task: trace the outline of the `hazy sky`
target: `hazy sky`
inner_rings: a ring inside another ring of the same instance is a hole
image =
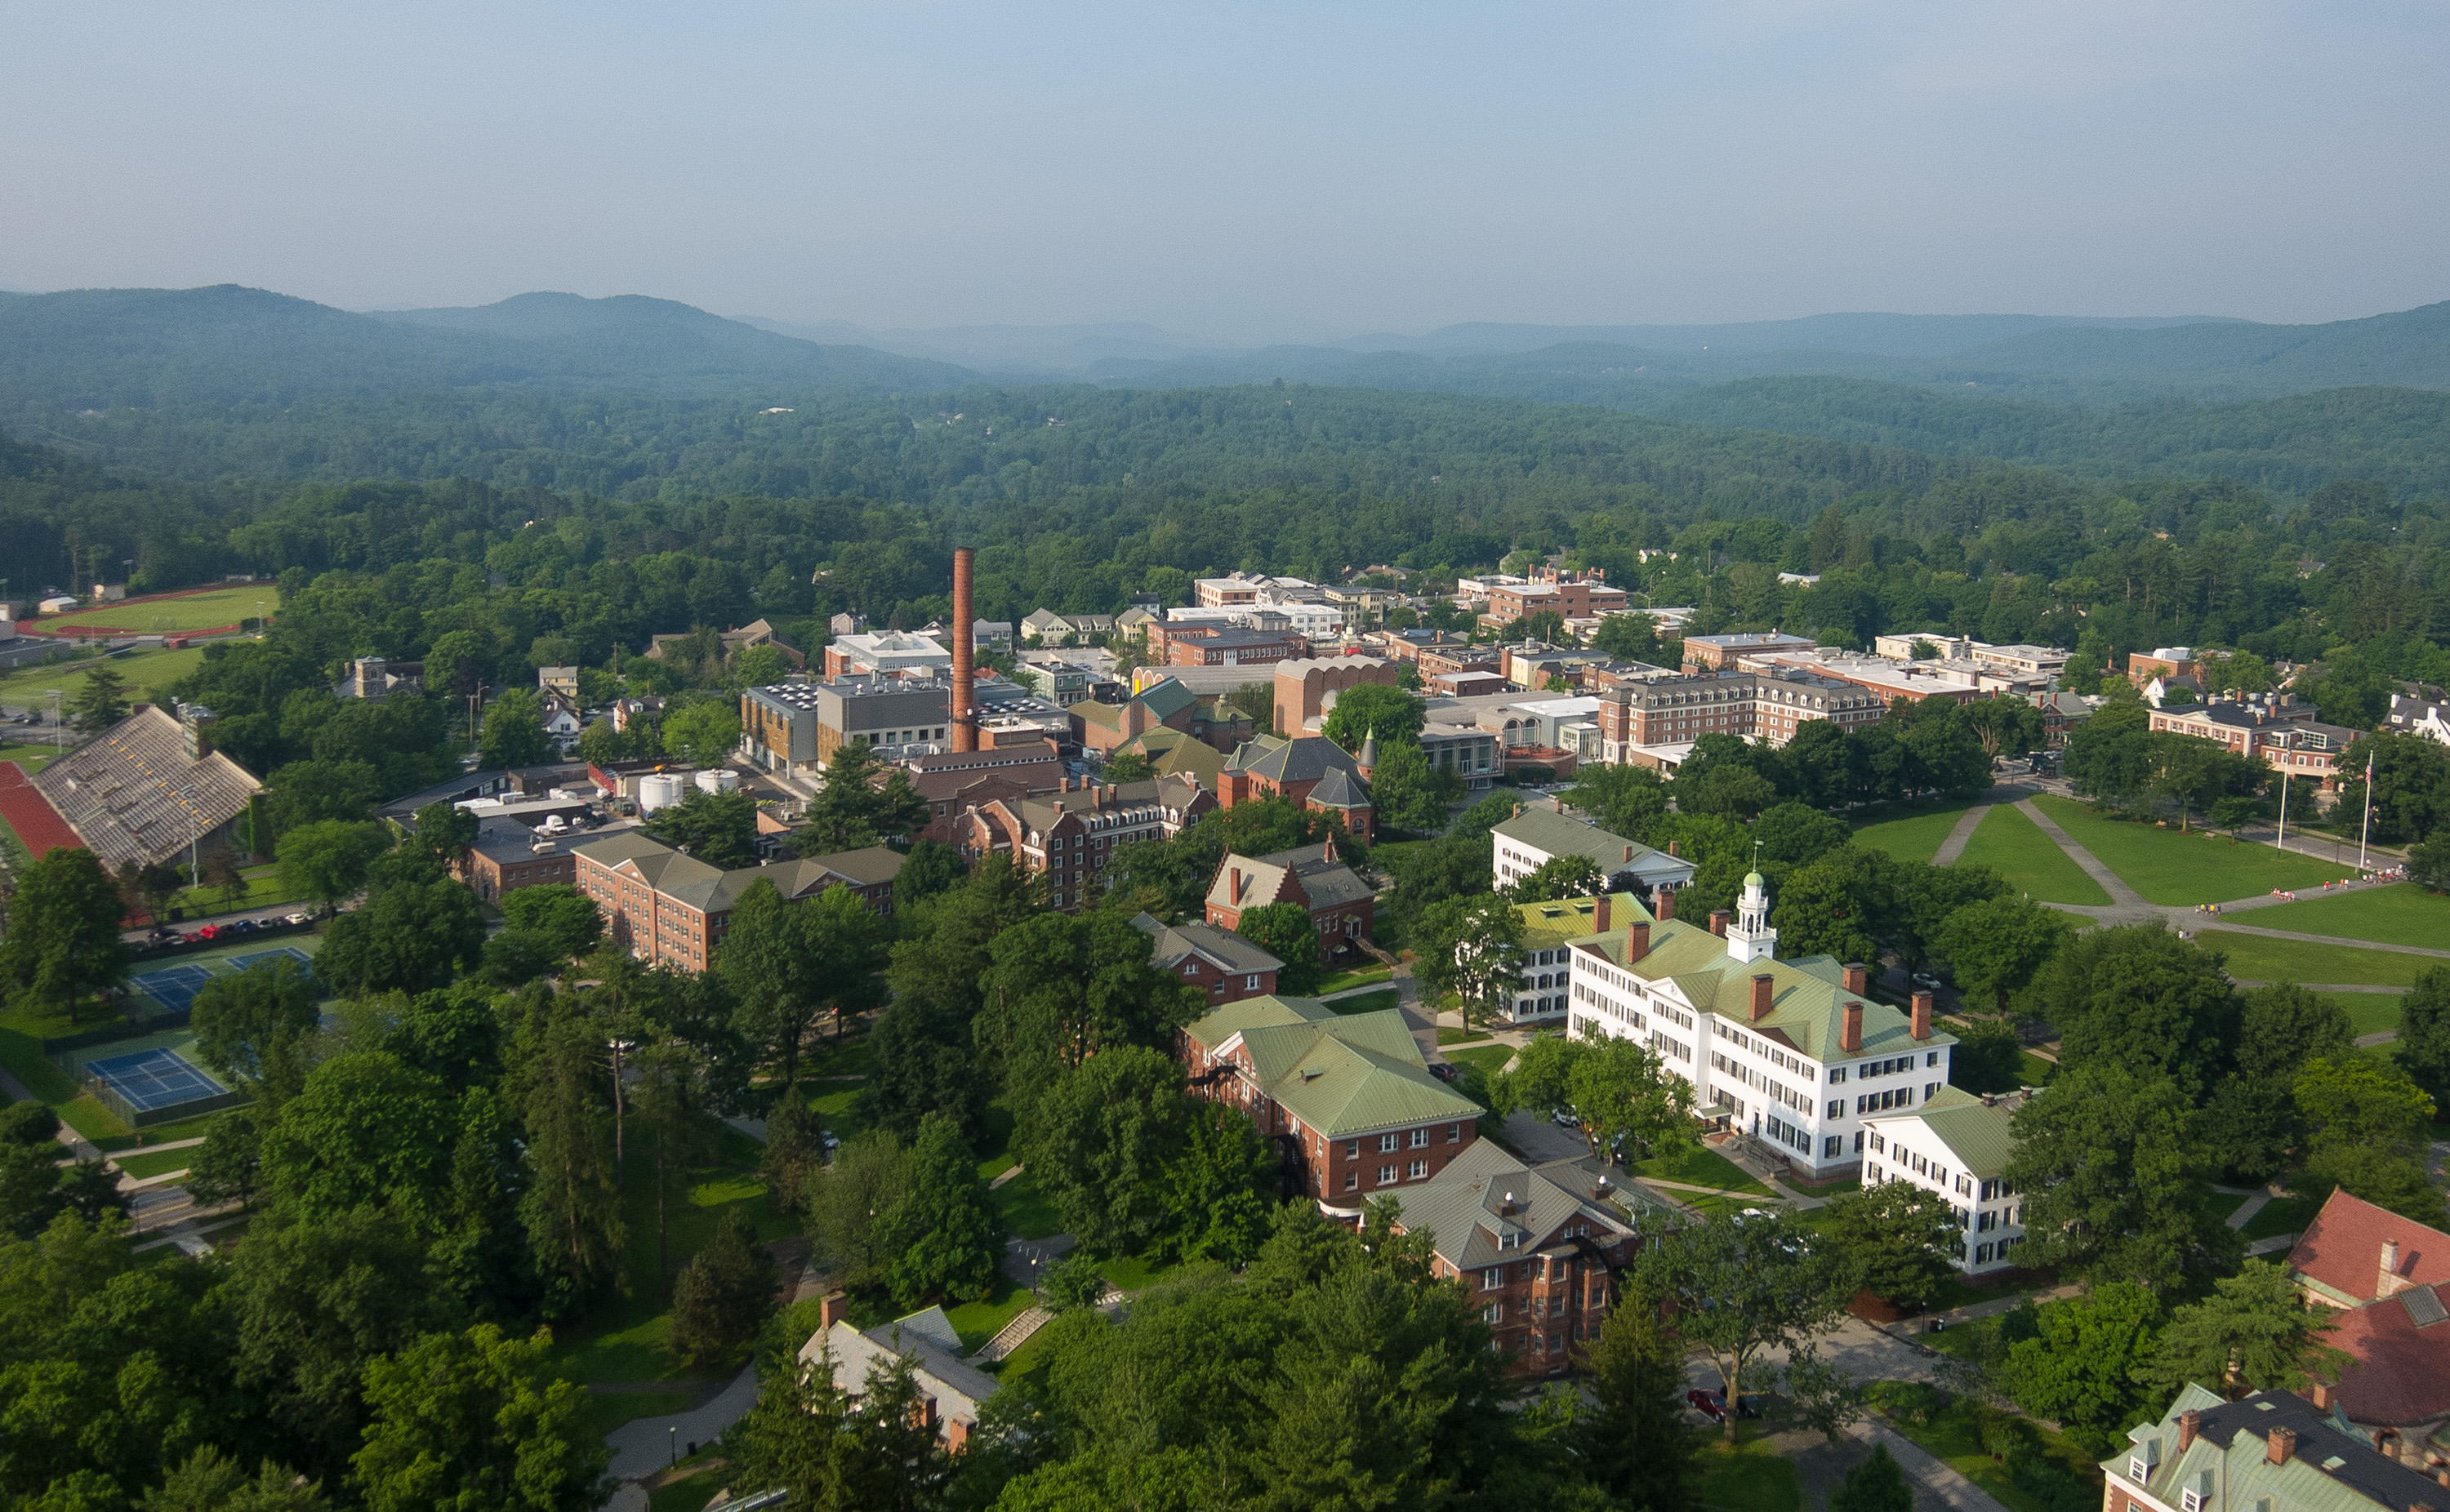
[[[249,283],[347,306],[481,303],[533,288],[665,295],[726,313],[897,325],[1140,319],[1240,338],[1333,336],[1482,320],[1583,323],[1767,319],[1838,310],[2226,315],[2318,321],[2450,299],[2450,9],[2440,3],[1850,3],[1100,5],[10,5],[0,109],[0,287]]]

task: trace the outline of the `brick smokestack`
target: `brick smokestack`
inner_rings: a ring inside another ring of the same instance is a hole
[[[2292,1429],[2282,1427],[2270,1429],[2266,1437],[2266,1457],[2269,1464],[2276,1465],[2285,1464],[2292,1456],[2296,1446],[2296,1436]]]
[[[952,687],[950,718],[952,749],[957,752],[975,752],[978,748],[978,729],[974,695],[974,654],[973,549],[962,547],[955,550],[953,565],[953,602]]]
[[[1708,915],[1708,928],[1714,936],[1724,938],[1732,919],[1731,910],[1712,910]]]

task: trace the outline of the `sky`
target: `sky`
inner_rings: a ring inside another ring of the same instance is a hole
[[[0,288],[244,283],[352,308],[477,304],[535,289],[660,295],[730,315],[902,327],[1141,320],[1227,340],[1323,339],[1476,320],[1572,324],[1770,320],[1833,311],[2234,316],[2297,323],[2348,318],[2450,299],[2450,5],[2099,0],[2023,4],[1727,0],[1687,5],[1199,4],[794,5],[11,6],[0,107]]]

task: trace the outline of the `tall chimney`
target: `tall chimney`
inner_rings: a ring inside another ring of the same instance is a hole
[[[1933,994],[1928,991],[1916,991],[1912,996],[1912,1037],[1917,1040],[1928,1040],[1932,1036]]]
[[[2284,1427],[2276,1427],[2268,1431],[2266,1456],[2268,1463],[2275,1465],[2284,1464],[2290,1459],[2296,1444],[2296,1436],[2293,1430]]]
[[[1860,1053],[1862,1045],[1863,1005],[1859,1002],[1848,1002],[1843,1010],[1840,1049],[1849,1054]]]
[[[2201,1429],[2201,1412],[2190,1408],[2180,1415],[2179,1422],[2180,1434],[2178,1444],[2178,1450],[2182,1455],[2199,1437]]]
[[[1662,922],[1672,921],[1674,918],[1673,890],[1662,886],[1654,894],[1653,912],[1657,921]]]
[[[1772,1009],[1775,979],[1773,974],[1756,974],[1752,979],[1751,1008],[1751,1018],[1755,1022],[1767,1016]]]
[[[1868,994],[1868,977],[1866,964],[1859,962],[1848,962],[1842,966],[1843,991],[1859,996]]]
[[[1708,916],[1708,927],[1714,936],[1724,937],[1732,918],[1731,910],[1712,910]]]
[[[1628,966],[1638,962],[1645,957],[1649,948],[1649,922],[1638,921],[1628,925],[1625,962]]]
[[[952,687],[950,718],[952,749],[957,752],[976,752],[979,737],[974,694],[974,636],[975,615],[973,591],[974,550],[963,546],[955,550],[953,568],[953,604]]]

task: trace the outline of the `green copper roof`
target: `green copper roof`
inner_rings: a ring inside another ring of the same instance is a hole
[[[2014,1114],[2027,1100],[2022,1095],[1995,1098],[1986,1107],[1983,1097],[1945,1085],[1918,1109],[1876,1115],[1874,1121],[1888,1125],[1917,1121],[1954,1156],[1954,1163],[1979,1180],[2002,1175],[2014,1149],[2010,1128]],[[1892,1138],[1913,1138],[1912,1134],[1892,1128]]]
[[[1341,1017],[1316,999],[1261,997],[1228,1004],[1185,1030],[1193,1038],[1213,1051],[1238,1037],[1262,1090],[1308,1127],[1332,1137],[1406,1125],[1477,1118],[1482,1109],[1429,1074],[1411,1031],[1397,1009]]]
[[[1518,904],[1517,911],[1524,923],[1525,947],[1535,950],[1553,947],[1595,935],[1596,899],[1586,897],[1547,902]],[[1610,894],[1612,928],[1653,918],[1631,893]]]

